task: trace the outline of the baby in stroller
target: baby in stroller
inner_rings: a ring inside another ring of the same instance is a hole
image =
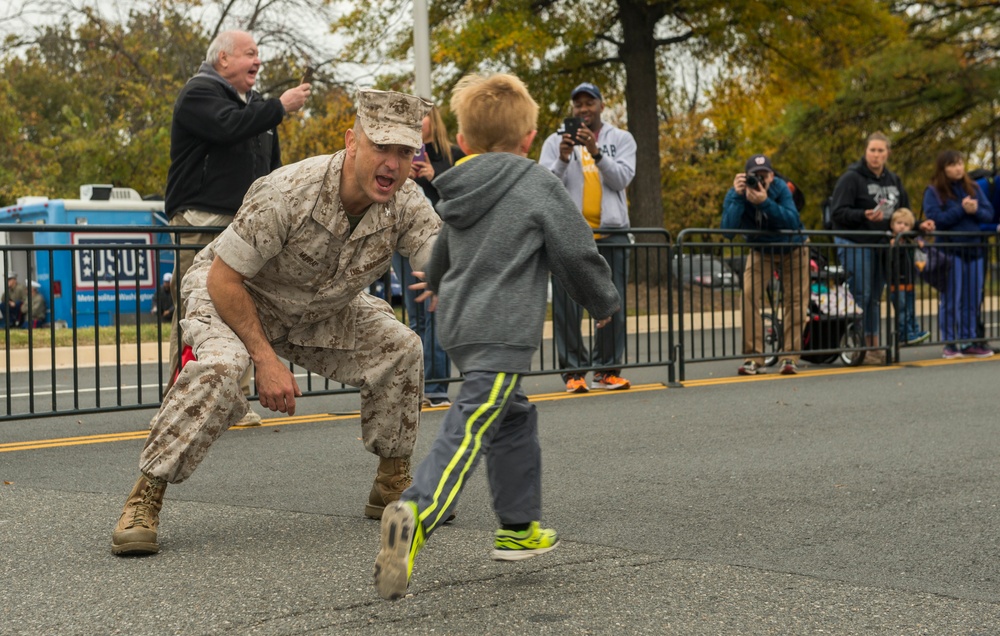
[[[837,265],[828,265],[829,261],[818,246],[810,246],[810,274],[811,282],[808,315],[802,338],[803,351],[816,353],[803,353],[802,359],[817,364],[831,364],[839,358],[845,365],[854,366],[860,364],[864,357],[864,342],[860,320],[862,310],[857,305],[846,284],[847,275],[843,268]],[[775,364],[783,347],[782,329],[779,321],[774,316],[765,316],[765,324],[769,326],[765,340],[769,351],[774,352],[765,359],[765,365],[770,366]]]

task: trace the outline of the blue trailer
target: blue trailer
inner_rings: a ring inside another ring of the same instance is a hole
[[[170,245],[170,234],[152,230],[167,225],[162,201],[143,199],[134,189],[92,185],[81,187],[81,199],[50,199],[43,197],[22,197],[16,205],[0,208],[0,271],[16,273],[22,285],[30,285],[29,278],[40,283],[49,311],[47,318],[59,326],[103,326],[140,321],[151,315],[155,293],[163,274],[173,270],[174,253],[162,246]]]

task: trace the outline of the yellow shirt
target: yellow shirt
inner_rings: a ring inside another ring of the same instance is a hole
[[[601,221],[602,187],[599,170],[593,158],[586,148],[582,146],[581,151],[582,168],[584,180],[582,207],[583,216],[590,226],[595,229],[600,227]]]

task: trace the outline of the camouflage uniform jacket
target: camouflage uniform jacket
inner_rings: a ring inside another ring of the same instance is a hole
[[[31,300],[32,320],[44,320],[47,309],[44,296],[40,293],[36,293],[31,295]],[[26,312],[24,317],[27,317]]]
[[[13,289],[9,287],[5,287],[5,291],[3,297],[3,303],[16,302],[25,302],[28,298],[27,288],[21,285],[16,283]]]
[[[410,258],[418,270],[429,258],[441,221],[417,185],[408,179],[387,205],[373,204],[352,233],[338,194],[345,152],[315,157],[280,169],[254,182],[232,224],[198,255],[182,286],[189,310],[209,299],[206,284],[209,265],[216,255],[247,279],[244,284],[256,305],[265,334],[273,342],[284,338],[293,345],[337,349],[354,349],[359,294],[388,270],[394,250]]]

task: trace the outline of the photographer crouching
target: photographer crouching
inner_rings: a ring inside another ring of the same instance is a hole
[[[769,235],[751,234],[745,237],[750,246],[743,276],[742,323],[744,363],[738,370],[739,375],[755,375],[763,372],[764,328],[762,317],[766,291],[777,270],[782,288],[784,351],[801,351],[809,297],[809,253],[804,235]],[[804,229],[789,188],[783,179],[776,177],[768,157],[758,154],[748,160],[744,172],[736,175],[731,189],[727,193],[723,205],[722,228],[771,231]],[[799,373],[799,355],[786,355],[780,362],[780,373],[787,375]]]

